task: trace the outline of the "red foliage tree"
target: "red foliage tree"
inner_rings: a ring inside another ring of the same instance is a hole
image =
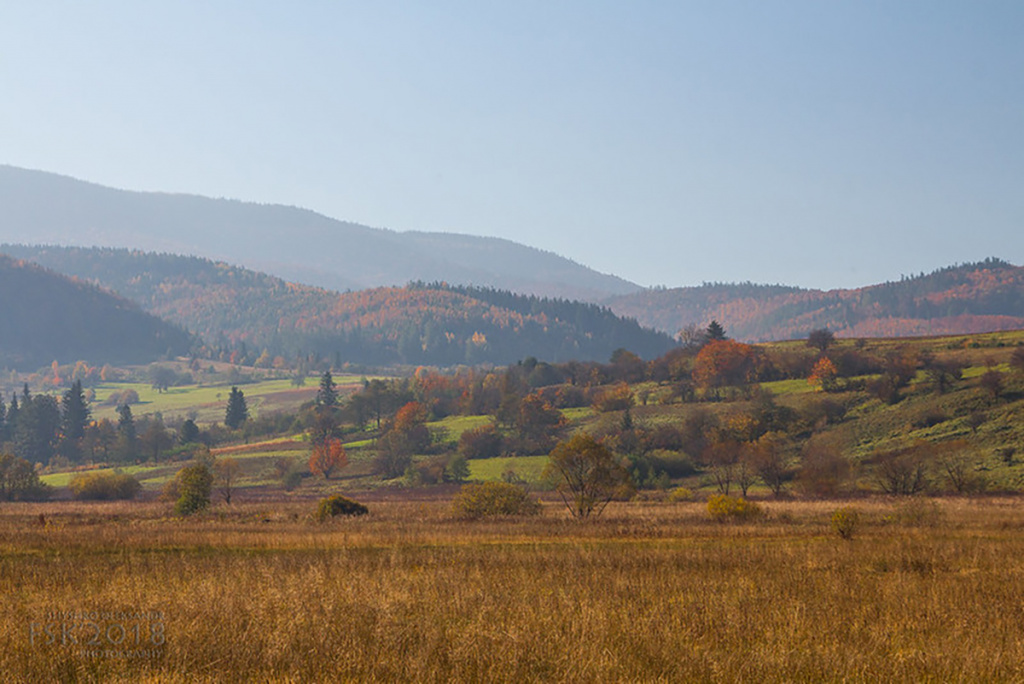
[[[695,359],[693,374],[694,381],[703,389],[715,388],[724,386],[745,384],[756,379],[758,363],[758,350],[753,346],[730,340],[711,341],[702,348]]]
[[[323,442],[315,444],[312,450],[309,462],[310,473],[321,475],[327,480],[333,471],[342,469],[348,464],[347,454],[340,440],[336,438],[330,438]]]

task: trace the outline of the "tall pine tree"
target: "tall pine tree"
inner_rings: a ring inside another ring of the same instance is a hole
[[[317,406],[321,408],[332,408],[337,405],[338,399],[335,384],[330,370],[326,370],[322,375],[316,401]]]
[[[86,402],[80,379],[75,380],[71,387],[63,395],[61,405],[61,414],[62,421],[59,448],[61,455],[72,461],[78,461],[81,456],[81,445],[90,416],[90,410]]]
[[[135,458],[137,454],[137,432],[132,412],[128,404],[122,404],[117,409],[118,417],[117,436],[117,450],[119,457],[123,460],[131,460]]]
[[[231,389],[226,410],[225,419],[225,425],[232,429],[238,429],[249,417],[247,405],[243,392],[235,386]]]

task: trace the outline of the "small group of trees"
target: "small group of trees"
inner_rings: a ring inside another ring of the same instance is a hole
[[[38,474],[32,464],[27,460],[8,453],[0,453],[0,500],[35,500],[47,498],[50,489],[40,482]]]
[[[8,445],[14,455],[34,463],[49,463],[58,455],[68,462],[75,463],[81,460],[86,429],[89,424],[90,413],[80,381],[76,380],[63,394],[60,401],[50,394],[31,394],[26,383],[20,397],[15,393],[8,408],[0,397],[0,440]]]

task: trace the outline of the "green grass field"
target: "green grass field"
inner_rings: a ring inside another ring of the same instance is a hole
[[[512,471],[520,478],[530,483],[538,483],[541,479],[541,475],[548,462],[548,456],[523,456],[519,457],[504,457],[474,460],[469,460],[470,474],[469,479],[476,481],[500,481],[505,473]]]
[[[231,385],[190,385],[170,388],[160,392],[147,383],[102,383],[94,388],[96,395],[92,404],[93,418],[116,419],[116,406],[108,401],[112,394],[131,389],[138,393],[140,401],[132,406],[133,414],[140,415],[160,413],[165,417],[182,417],[192,412],[197,413],[197,420],[204,423],[222,421]],[[255,416],[262,411],[295,410],[301,404],[316,397],[317,384],[308,382],[303,387],[294,387],[288,378],[238,385],[245,395],[250,412]],[[362,376],[342,375],[334,377],[340,394],[345,394],[361,386]]]

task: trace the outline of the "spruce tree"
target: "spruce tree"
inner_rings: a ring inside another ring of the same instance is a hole
[[[117,449],[119,454],[122,459],[127,460],[132,458],[136,455],[137,445],[137,433],[132,412],[128,404],[122,404],[117,408],[118,416],[118,440]]]
[[[179,441],[182,445],[192,443],[198,442],[200,438],[200,430],[194,420],[190,418],[184,421],[179,432]]]
[[[331,372],[328,370],[323,373],[320,381],[320,385],[316,399],[317,406],[323,408],[332,408],[336,406],[338,401],[336,389]]]
[[[238,429],[249,417],[246,401],[243,392],[234,386],[231,390],[228,401],[225,418],[225,425],[232,429]]]
[[[65,440],[81,440],[84,435],[90,416],[90,409],[88,408],[80,380],[76,380],[63,396],[61,405],[62,415],[62,435]]]
[[[9,441],[13,439],[18,420],[20,410],[19,407],[18,397],[15,392],[12,396],[11,404],[7,411],[4,440]]]
[[[706,338],[710,341],[721,341],[727,339],[726,336],[725,330],[721,324],[716,320],[712,320],[706,329]]]

